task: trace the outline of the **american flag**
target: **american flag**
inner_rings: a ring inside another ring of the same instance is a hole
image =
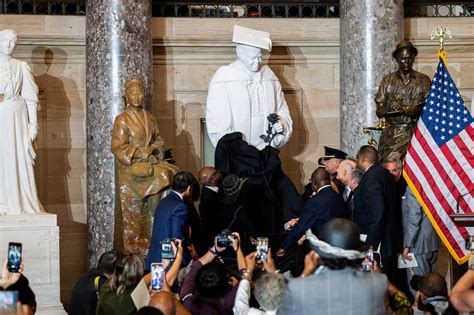
[[[407,152],[404,170],[404,176],[423,207],[438,234],[456,261],[461,264],[466,261],[470,252],[465,249],[465,241],[468,236],[474,234],[474,228],[457,227],[449,215],[456,213],[473,213],[474,206],[474,123],[471,115],[465,106],[457,88],[449,73],[444,61],[441,58],[431,84],[430,91],[421,117],[418,123]]]

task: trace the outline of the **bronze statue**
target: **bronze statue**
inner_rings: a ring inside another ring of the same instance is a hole
[[[179,171],[177,167],[163,160],[164,152],[163,148],[164,142],[160,134],[155,116],[141,107],[144,94],[143,80],[134,79],[126,82],[125,90],[126,108],[121,114],[116,117],[113,130],[111,150],[116,158],[116,170],[118,178],[118,188],[119,202],[117,202],[115,230],[115,246],[125,251],[145,255],[149,246],[154,210],[159,202],[161,193],[167,190],[171,187],[173,176]]]
[[[387,126],[382,130],[379,147],[379,160],[381,161],[393,151],[398,152],[402,158],[406,155],[407,148],[413,134],[417,121],[421,114],[428,94],[431,80],[425,75],[412,69],[414,60],[418,52],[411,42],[407,41],[402,41],[397,45],[395,51],[391,54],[396,60],[399,66],[398,70],[385,76],[380,85],[374,100],[377,106],[376,113],[379,118],[385,118]]]

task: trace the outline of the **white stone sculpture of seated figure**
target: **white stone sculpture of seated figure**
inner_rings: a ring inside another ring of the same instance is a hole
[[[279,116],[278,122],[273,125],[273,133],[278,133],[271,142],[272,147],[278,148],[287,143],[292,133],[292,122],[287,104],[285,100],[279,80],[268,66],[261,66],[262,58],[262,49],[271,50],[271,41],[268,33],[245,28],[235,25],[233,42],[237,42],[236,52],[237,60],[229,65],[221,67],[215,73],[209,85],[206,109],[206,127],[212,143],[215,147],[221,137],[231,132],[241,132],[247,142],[260,150],[268,145],[260,135],[267,135],[268,122],[266,117],[270,114],[275,113]]]
[[[38,133],[37,117],[38,89],[35,83],[28,64],[12,57],[13,52],[17,43],[17,34],[12,30],[2,30],[0,34],[0,157],[0,214],[19,214],[44,212],[37,195],[33,166],[36,155],[32,144]]]

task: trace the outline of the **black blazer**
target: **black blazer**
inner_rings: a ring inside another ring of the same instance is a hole
[[[375,251],[377,250],[378,244],[381,243],[381,255],[387,257],[395,257],[397,252],[401,251],[401,227],[400,216],[397,215],[397,193],[395,180],[387,170],[378,165],[372,165],[366,172],[358,186],[354,192],[354,199],[353,220],[359,227],[361,233],[367,235],[366,242],[372,245]]]
[[[285,239],[282,241],[281,246],[284,250],[288,250],[306,231],[308,228],[312,228],[313,233],[318,233],[324,224],[334,218],[347,218],[348,216],[347,209],[344,201],[340,194],[337,193],[329,186],[322,189],[307,201],[303,210],[299,218],[299,222],[293,227]]]

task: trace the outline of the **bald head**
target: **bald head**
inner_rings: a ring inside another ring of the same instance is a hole
[[[165,315],[172,315],[176,314],[176,298],[170,293],[165,291],[161,291],[154,294],[151,299],[149,305],[158,309]]]
[[[311,177],[313,189],[315,191],[319,190],[322,186],[329,185],[330,183],[330,176],[328,172],[325,168],[321,167],[319,167],[312,173]]]
[[[216,169],[213,167],[204,167],[199,171],[198,176],[198,180],[201,185],[206,186],[219,186],[222,180],[222,176],[220,172]]]
[[[343,160],[339,165],[337,171],[337,179],[341,181],[345,186],[348,186],[350,180],[351,180],[353,171],[356,167],[357,165],[355,161],[347,159],[348,160]]]

